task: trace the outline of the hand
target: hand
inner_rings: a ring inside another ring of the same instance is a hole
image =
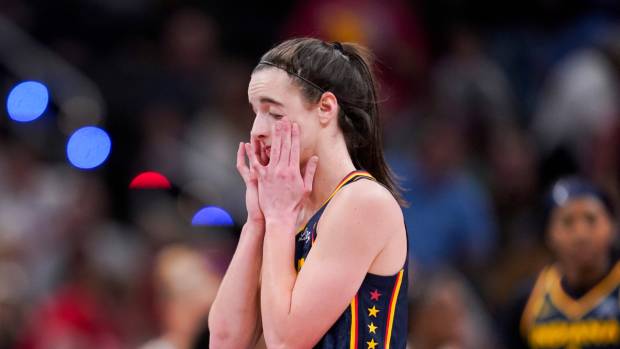
[[[273,132],[274,137],[271,147],[269,163],[265,166],[256,159],[259,152],[254,151],[250,152],[250,163],[253,170],[258,176],[259,205],[264,215],[266,221],[283,220],[295,222],[302,206],[303,199],[310,194],[319,157],[314,156],[307,162],[303,177],[300,171],[300,132],[298,124],[285,121],[276,122]]]
[[[252,144],[241,142],[237,153],[237,162],[236,166],[246,186],[246,207],[248,215],[247,219],[249,223],[252,223],[260,225],[264,227],[265,223],[265,219],[259,205],[258,196],[258,177],[252,166],[246,165],[245,157],[251,158],[251,154],[260,156],[262,163],[266,164],[267,162],[261,154],[263,153],[260,148],[260,145],[255,140],[251,140]],[[255,154],[252,149],[257,149]]]

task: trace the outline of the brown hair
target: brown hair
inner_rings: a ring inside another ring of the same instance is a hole
[[[254,72],[273,66],[287,71],[295,84],[300,88],[303,96],[310,102],[317,103],[324,91],[331,91],[336,97],[339,105],[338,124],[344,135],[348,151],[356,168],[366,170],[390,191],[401,205],[406,204],[401,195],[401,189],[393,173],[386,163],[383,152],[382,129],[380,122],[377,95],[377,88],[373,72],[374,57],[368,49],[356,43],[330,43],[314,38],[296,38],[282,42],[263,55]]]

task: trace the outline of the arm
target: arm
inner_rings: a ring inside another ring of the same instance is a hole
[[[259,202],[266,221],[266,229],[263,247],[263,258],[261,288],[261,313],[265,339],[269,348],[304,348],[313,346],[343,312],[359,288],[372,263],[386,245],[389,237],[402,228],[402,215],[396,202],[387,191],[374,183],[363,181],[352,184],[334,199],[322,217],[320,225],[321,233],[317,239],[300,273],[296,274],[293,266],[295,221],[300,211],[303,200],[312,191],[312,182],[318,159],[314,157],[309,159],[302,178],[299,166],[299,127],[285,121],[276,124],[269,165],[263,166],[254,159],[250,159],[259,179]],[[359,191],[346,190],[355,186]]]
[[[255,344],[261,331],[259,308],[259,284],[263,241],[265,225],[263,215],[258,206],[257,178],[245,164],[245,155],[249,146],[241,143],[237,155],[237,167],[246,185],[246,204],[248,211],[248,219],[242,230],[236,251],[221,284],[209,314],[210,348],[249,348]]]
[[[250,223],[246,223],[243,228],[236,251],[221,284],[209,314],[209,326],[211,334],[210,341],[210,347],[217,348],[248,348],[255,344],[260,334],[259,315],[259,279],[262,251],[263,227]]]
[[[261,304],[264,334],[270,348],[308,348],[313,346],[335,322],[350,303],[375,259],[386,245],[389,238],[402,229],[398,223],[403,221],[399,218],[400,210],[391,195],[372,182],[362,181],[350,185],[334,199],[318,224],[321,231],[299,274],[293,268],[294,239],[293,226],[285,220],[267,220],[263,251],[263,266],[261,286]]]

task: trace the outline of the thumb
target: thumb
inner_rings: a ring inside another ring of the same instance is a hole
[[[310,193],[312,190],[313,181],[317,166],[319,160],[317,156],[314,156],[307,162],[306,167],[304,173],[304,186],[306,193]]]

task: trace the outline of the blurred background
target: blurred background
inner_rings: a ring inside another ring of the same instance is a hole
[[[387,157],[401,180],[411,207],[404,209],[412,243],[411,346],[417,348],[490,348],[505,348],[503,325],[513,299],[552,258],[545,244],[542,199],[550,183],[562,175],[584,175],[618,198],[620,147],[620,3],[610,0],[467,1],[461,0],[338,0],[245,2],[146,0],[0,0],[0,192],[0,348],[207,348],[206,314],[235,247],[238,233],[245,220],[242,182],[234,167],[237,142],[248,139],[252,118],[246,91],[250,73],[262,53],[283,39],[301,35],[366,44],[378,56]]]

